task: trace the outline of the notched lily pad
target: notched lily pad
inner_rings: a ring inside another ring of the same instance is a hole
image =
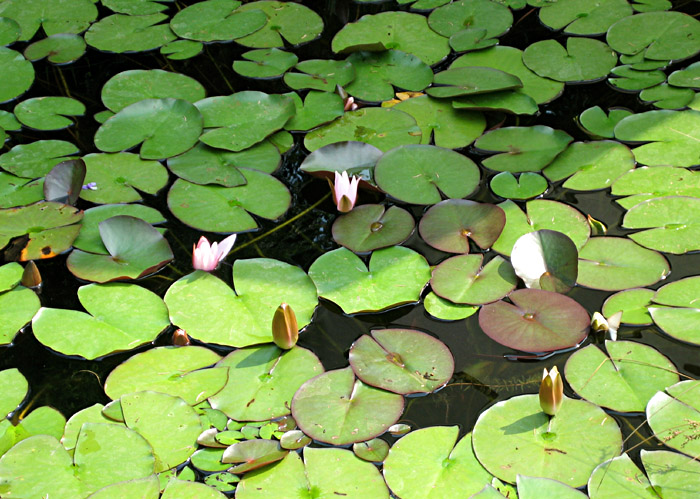
[[[367,204],[355,208],[349,213],[341,216],[333,223],[332,230],[334,240],[339,244],[357,253],[368,252],[377,249],[402,243],[412,234],[415,227],[415,222],[412,215],[407,211],[396,206],[387,207],[377,204]]]
[[[454,256],[442,262],[434,268],[431,280],[431,286],[435,294],[457,304],[466,304],[477,305],[494,302],[506,296],[516,287],[517,278],[510,263],[506,260],[499,256],[492,257],[482,268],[483,254]]]

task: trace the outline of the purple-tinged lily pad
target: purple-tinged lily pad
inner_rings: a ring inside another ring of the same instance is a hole
[[[386,329],[372,331],[370,336],[364,335],[354,342],[349,353],[349,362],[356,376],[367,384],[399,394],[428,393],[435,391],[448,382],[454,372],[454,360],[450,351],[441,341],[422,332],[408,329]]]
[[[404,401],[402,396],[364,384],[361,380],[355,378],[352,369],[350,367],[326,372],[304,383],[295,394],[292,403],[292,413],[300,429],[305,433],[316,440],[334,445],[342,445],[369,440],[378,436],[398,420],[403,411]]]
[[[415,224],[413,217],[409,212],[396,206],[387,207],[377,204],[367,204],[355,208],[350,212],[337,218],[332,227],[333,238],[339,244],[357,253],[367,252],[377,249],[402,243],[412,234]]]
[[[356,456],[366,461],[380,463],[384,461],[389,451],[389,444],[384,440],[380,438],[375,438],[368,441],[353,444],[353,451]]]
[[[74,205],[80,195],[86,173],[86,167],[85,162],[81,159],[73,159],[64,161],[54,166],[45,178],[43,189],[45,201],[59,202],[70,205]]]
[[[419,225],[419,231],[422,238],[430,245],[440,250],[453,253],[469,253],[469,239],[472,239],[482,249],[490,248],[499,237],[506,223],[506,217],[504,212],[500,207],[490,204],[461,199],[448,199],[431,207],[422,218]]]
[[[511,253],[511,261],[515,272],[525,283],[528,288],[541,289],[562,293],[566,293],[575,285],[578,274],[578,252],[574,243],[568,236],[560,232],[544,229],[522,235],[516,242]]]
[[[119,215],[98,223],[102,242],[110,255],[94,254],[76,250],[71,253],[67,261],[68,268],[76,277],[86,280],[103,283],[110,281],[130,279],[137,279],[157,271],[173,259],[173,254],[168,243],[158,230],[142,219],[126,215]]]
[[[532,289],[519,289],[508,295],[513,304],[501,301],[483,306],[479,314],[479,323],[484,332],[495,341],[513,349],[529,352],[548,352],[572,347],[578,344],[586,337],[590,322],[590,317],[584,308],[573,299],[555,292]]]
[[[229,469],[230,473],[243,473],[283,459],[289,451],[281,448],[279,442],[275,440],[256,439],[239,442],[230,446],[223,452],[222,463],[241,463]]]
[[[355,141],[342,141],[323,146],[308,155],[301,164],[300,170],[316,176],[332,179],[332,173],[346,171],[349,176],[357,176],[365,182],[374,185],[374,167],[383,153],[380,149],[368,143]]]
[[[460,255],[452,257],[442,262],[432,270],[431,286],[435,294],[454,303],[459,304],[477,305],[494,302],[501,299],[514,290],[517,284],[517,278],[510,263],[506,260],[499,256],[495,256],[482,267],[483,257],[481,253],[471,255]]]

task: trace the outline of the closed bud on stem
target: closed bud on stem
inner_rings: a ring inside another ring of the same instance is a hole
[[[298,337],[298,327],[295,314],[291,306],[286,303],[282,303],[277,309],[274,315],[272,323],[272,329],[273,341],[279,348],[287,350],[292,348],[297,343]]]
[[[172,344],[175,346],[185,346],[190,345],[190,339],[185,330],[181,329],[177,329],[173,334],[172,339]]]
[[[22,275],[21,282],[22,285],[28,288],[38,288],[42,283],[42,279],[39,271],[35,263],[30,260],[25,267]]]
[[[539,392],[540,405],[543,411],[550,416],[554,416],[560,409],[563,399],[563,381],[555,365],[548,373],[546,367],[544,370]]]

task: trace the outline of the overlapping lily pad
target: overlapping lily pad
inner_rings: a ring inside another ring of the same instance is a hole
[[[578,253],[575,245],[569,237],[562,233],[555,231],[543,229],[525,234],[518,239],[512,248],[511,260],[515,273],[522,279],[528,288],[541,289],[563,293],[567,292],[576,284],[577,272],[577,261]]]
[[[13,412],[25,398],[28,392],[28,382],[18,369],[14,368],[0,371],[0,380],[2,380],[2,398],[0,398],[0,413],[3,418]]]
[[[208,0],[191,5],[179,11],[170,22],[170,26],[174,33],[183,38],[205,42],[233,40],[251,34],[263,27],[268,21],[267,15],[260,9],[250,9],[246,11],[237,11],[236,9],[241,6],[241,2],[236,0]]]
[[[563,82],[585,82],[598,80],[607,76],[617,63],[617,56],[611,48],[603,42],[589,38],[571,37],[567,39],[566,49],[555,40],[544,40],[536,42],[528,46],[523,53],[523,61],[526,66],[540,76]]]
[[[433,30],[446,37],[450,37],[450,45],[457,51],[476,50],[491,46],[497,43],[496,37],[503,35],[511,26],[513,21],[513,15],[507,7],[487,0],[461,0],[440,6],[431,13],[427,21]]]
[[[634,325],[647,325],[652,323],[652,319],[649,312],[648,308],[655,294],[653,290],[642,288],[633,288],[616,293],[607,298],[602,307],[602,312],[605,317],[609,317],[621,310],[623,313],[621,319],[622,323]]]
[[[33,291],[22,286],[16,286],[9,290],[3,291],[0,295],[0,345],[10,344],[19,330],[27,324],[34,316],[41,306],[39,299]],[[11,265],[18,265],[14,263]]]
[[[696,423],[700,418],[700,382],[696,380],[688,380],[680,382],[669,387],[664,391],[659,391],[650,399],[646,409],[647,420],[656,437],[667,446],[690,456],[696,456],[700,450],[700,442],[697,437],[699,429]]]
[[[524,172],[519,174],[517,178],[509,172],[501,172],[492,178],[490,184],[491,190],[497,195],[503,198],[520,200],[532,198],[536,197],[543,193],[547,190],[548,186],[547,180],[539,174],[531,172]]]
[[[466,318],[477,312],[479,308],[478,306],[464,305],[455,304],[450,301],[437,296],[434,292],[430,292],[424,299],[424,306],[427,313],[431,316],[441,320],[450,321],[458,320]]]
[[[323,21],[320,16],[306,6],[292,2],[266,0],[247,3],[236,10],[239,13],[260,10],[267,16],[267,23],[260,29],[242,38],[237,38],[236,42],[247,47],[262,48],[282,47],[285,41],[292,45],[298,45],[312,41],[320,35],[324,26]]]
[[[431,286],[435,294],[457,304],[467,304],[476,305],[494,302],[508,295],[515,287],[517,283],[517,278],[510,263],[498,255],[492,258],[482,267],[483,255],[479,254],[472,255],[460,255],[447,259],[434,268],[431,280]]]
[[[458,97],[468,95],[474,95],[505,90],[510,90],[522,87],[522,82],[515,76],[493,68],[473,67],[455,67],[435,74],[432,86],[426,90],[429,95],[440,98]]]
[[[624,18],[633,14],[632,8],[626,0],[606,0],[599,2],[582,2],[574,0],[565,0],[552,4],[545,4],[539,11],[540,22],[555,30],[563,29],[564,33],[576,35],[597,35],[605,33],[612,24]]]
[[[298,62],[298,58],[295,54],[274,48],[269,49],[259,49],[246,52],[242,54],[243,60],[234,61],[233,66],[234,71],[241,75],[253,78],[272,78],[279,77]]]
[[[59,33],[35,42],[30,45],[24,50],[24,57],[31,61],[42,59],[46,57],[48,61],[54,64],[65,64],[73,62],[81,57],[84,53],[86,48],[86,44],[82,36],[76,34],[64,33]]]
[[[659,327],[669,335],[680,340],[695,344],[700,344],[700,338],[698,334],[700,322],[700,302],[698,302],[698,290],[700,286],[700,276],[693,276],[666,285],[660,288],[652,298],[653,303],[648,306],[648,312]]]
[[[611,70],[611,77],[607,79],[611,85],[624,91],[637,91],[657,85],[665,80],[665,75],[662,71],[656,70],[648,71],[638,70],[629,65],[622,65]]]
[[[679,196],[700,197],[700,174],[694,171],[670,166],[656,166],[654,167],[641,167],[627,173],[620,177],[613,185],[611,193],[618,196],[628,196],[615,201],[628,210],[639,203],[647,200],[669,196]]]
[[[355,78],[355,70],[352,64],[348,61],[341,61],[317,59],[301,61],[293,68],[299,72],[288,71],[284,76],[284,81],[291,89],[300,90],[306,88],[330,92],[334,91],[337,85],[344,86]]]
[[[29,41],[41,27],[48,36],[60,33],[81,33],[97,18],[98,12],[94,4],[89,0],[57,0],[48,4],[40,0],[6,0],[0,7],[0,16],[15,20],[19,25],[21,29],[20,41]]]
[[[304,159],[300,166],[300,170],[312,174],[325,174],[326,178],[332,180],[331,172],[347,172],[349,176],[356,176],[368,183],[374,185],[374,167],[383,153],[380,149],[364,142],[352,141],[343,141],[329,144],[315,150]]]
[[[296,131],[306,131],[334,120],[344,114],[344,106],[343,101],[340,96],[334,93],[315,91],[312,90],[307,93],[303,103],[298,94],[294,93],[287,94],[294,102],[296,110],[296,114],[286,122],[284,126],[285,130]]]
[[[62,161],[70,159],[79,152],[76,146],[66,141],[54,140],[41,140],[33,142],[14,146],[10,151],[0,155],[0,167],[9,172],[20,177],[29,178],[43,177],[56,165]]]
[[[633,114],[630,110],[622,108],[610,108],[607,113],[598,106],[594,106],[583,111],[579,117],[579,123],[586,133],[605,138],[614,138],[614,127],[624,118]]]
[[[695,197],[677,196],[667,196],[647,200],[633,206],[624,216],[622,227],[629,229],[646,229],[629,235],[628,237],[644,247],[668,253],[681,254],[700,249],[700,199]]]
[[[80,159],[64,161],[55,166],[46,176],[44,180],[43,190],[44,196],[47,201],[53,201],[70,205],[75,205],[81,191],[85,177],[86,169],[84,161]]]
[[[145,51],[156,49],[176,39],[176,35],[171,31],[168,24],[159,24],[168,18],[167,14],[157,13],[155,14],[135,16],[120,14],[116,14],[103,18],[91,25],[84,38],[87,44],[100,50],[117,53]]]
[[[25,100],[18,104],[14,109],[14,113],[16,117],[23,125],[40,130],[57,130],[73,125],[74,121],[66,116],[79,116],[84,114],[85,110],[85,106],[78,100],[66,97],[38,97]]]
[[[34,80],[35,72],[32,64],[21,54],[5,47],[0,47],[0,69],[6,78],[0,91],[0,102],[8,101],[17,97],[29,89]],[[8,2],[4,2],[0,8],[8,4]]]
[[[392,206],[387,209],[384,205],[372,204],[366,204],[355,208],[349,213],[337,218],[332,227],[333,237],[337,243],[357,253],[368,252],[377,249],[402,243],[413,233],[415,222],[411,214],[405,210],[396,206]]]

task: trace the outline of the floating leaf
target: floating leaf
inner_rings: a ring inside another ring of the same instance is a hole
[[[199,55],[204,50],[204,45],[200,42],[189,40],[175,40],[175,41],[168,43],[160,48],[160,53],[164,55],[169,59],[174,60],[185,60]]]
[[[511,263],[516,274],[522,279],[528,288],[545,290],[566,293],[575,285],[578,273],[578,253],[574,242],[567,236],[560,232],[545,229],[525,234],[519,238],[514,245],[511,254]]]
[[[431,286],[437,295],[458,304],[468,304],[477,305],[497,301],[511,292],[517,284],[517,279],[509,262],[499,256],[495,256],[482,267],[483,256],[479,254],[473,255],[460,255],[447,259],[434,268],[431,280]]]
[[[514,114],[534,114],[538,111],[538,107],[535,101],[528,95],[512,90],[474,95],[460,98],[453,100],[452,104],[455,109],[490,110],[494,110]]]
[[[456,97],[513,89],[522,87],[522,82],[515,76],[493,68],[471,67],[454,67],[435,74],[432,86],[425,91],[430,95],[439,98]]]
[[[355,78],[355,70],[352,64],[348,61],[340,61],[330,60],[314,59],[300,62],[293,68],[300,72],[287,71],[284,75],[284,81],[286,85],[295,90],[301,90],[306,88],[329,92],[333,92],[337,85],[344,86]]]
[[[161,3],[169,3],[174,0],[102,0],[103,5],[115,12],[133,15],[141,15],[152,14],[163,11],[169,8]]]
[[[91,25],[89,29],[84,35],[87,44],[99,50],[118,53],[146,51],[156,49],[176,39],[175,35],[167,24],[157,24],[169,18],[166,14],[156,13],[157,14],[135,16],[119,14],[108,16]]]
[[[285,457],[288,451],[282,449],[277,441],[261,439],[257,439],[239,442],[232,445],[226,449],[222,458],[222,462],[229,463],[241,463],[229,469],[234,473],[241,473],[256,469],[271,463],[279,461]]]
[[[233,68],[236,73],[251,78],[272,78],[279,77],[298,62],[298,58],[295,54],[274,48],[253,50],[243,53],[242,57],[248,61],[237,60],[233,62]]]
[[[0,165],[3,169],[20,177],[30,178],[43,177],[56,165],[61,162],[69,159],[80,151],[74,145],[68,142],[56,140],[42,140],[25,144],[15,145],[10,151],[0,155]]]
[[[609,108],[607,114],[598,105],[584,110],[579,117],[579,123],[587,134],[607,138],[614,138],[614,127],[624,118],[634,113],[630,110],[622,108]]]
[[[374,168],[378,160],[383,154],[381,150],[368,143],[353,141],[345,141],[328,144],[315,150],[304,159],[300,166],[300,170],[312,174],[319,174],[331,180],[331,172],[347,172],[349,176],[357,176],[365,182],[374,185]]]
[[[292,2],[287,2],[264,0],[244,4],[235,12],[240,13],[261,10],[267,17],[267,23],[260,29],[247,36],[236,38],[236,42],[246,47],[263,48],[282,47],[285,41],[292,45],[298,45],[309,42],[317,38],[323,30],[323,21],[320,16],[306,6]]]
[[[571,37],[567,39],[566,49],[554,40],[544,40],[536,42],[528,46],[523,53],[523,61],[527,67],[540,76],[564,82],[585,82],[598,80],[604,78],[617,63],[617,56],[608,45],[595,39]]]
[[[523,499],[533,499],[537,497],[556,497],[560,499],[584,499],[587,497],[584,493],[557,480],[539,477],[530,477],[523,475],[518,475],[516,478],[518,496]]]
[[[700,450],[700,443],[697,438],[698,428],[696,423],[700,418],[700,382],[693,380],[687,380],[675,384],[669,387],[664,391],[658,391],[649,401],[646,408],[646,414],[649,425],[657,438],[667,446],[694,457]]]
[[[340,248],[323,254],[309,267],[309,275],[316,285],[319,295],[338,304],[346,314],[361,312],[377,311],[398,305],[418,301],[423,288],[430,278],[429,265],[423,256],[408,248],[397,246],[373,251],[369,264],[369,270],[359,257],[346,248]]]
[[[616,180],[611,190],[612,195],[628,197],[616,200],[622,207],[628,210],[640,203],[655,198],[660,198],[670,196],[677,196],[700,197],[700,174],[692,170],[668,166],[656,166],[654,167],[642,167],[628,172]]]
[[[700,324],[700,305],[697,299],[700,279],[697,275],[679,280],[661,287],[652,298],[653,304],[648,305],[648,311],[656,324],[667,334],[682,341],[696,344],[700,343],[698,336],[698,324]]]
[[[642,101],[653,103],[654,107],[661,109],[681,109],[686,107],[692,101],[695,96],[694,90],[674,87],[666,84],[660,84],[642,91],[639,96]]]
[[[0,376],[2,391],[2,396],[0,399],[0,414],[4,418],[16,409],[25,398],[28,392],[28,382],[18,369],[14,368],[0,371]]]
[[[59,33],[35,42],[28,46],[24,51],[25,58],[31,61],[35,61],[47,57],[48,61],[54,64],[65,64],[73,62],[81,57],[85,52],[86,44],[82,36],[76,34],[64,33]]]
[[[58,130],[73,125],[74,121],[65,116],[79,116],[84,114],[85,110],[85,106],[80,102],[74,99],[66,97],[38,97],[25,100],[15,106],[14,111],[16,118],[26,126],[39,130]]]
[[[532,198],[536,197],[543,193],[547,190],[548,186],[547,180],[539,174],[530,172],[524,172],[519,174],[517,178],[509,172],[501,172],[492,178],[490,184],[491,190],[497,195],[504,198],[520,200]]]
[[[21,29],[20,41],[30,41],[41,26],[48,36],[60,33],[81,33],[97,18],[98,12],[94,3],[89,0],[59,0],[53,1],[48,4],[41,0],[6,0],[0,7],[0,16],[15,20],[19,25]]]
[[[306,131],[336,119],[344,114],[344,106],[343,101],[340,96],[334,93],[322,92],[312,90],[307,93],[303,103],[298,95],[294,92],[287,94],[294,101],[296,109],[296,115],[291,118],[284,126],[285,130],[298,131]]]
[[[624,216],[622,227],[629,229],[647,229],[629,235],[630,239],[647,248],[673,254],[682,254],[700,249],[700,217],[698,210],[700,210],[700,199],[695,197],[673,196],[667,196],[647,200],[639,203],[630,208]]]
[[[353,453],[362,460],[373,462],[383,462],[389,451],[389,444],[384,440],[380,438],[375,438],[368,441],[353,444]]]
[[[424,305],[426,312],[435,318],[448,321],[460,320],[468,317],[476,313],[479,308],[478,306],[462,305],[455,304],[438,296],[435,293],[431,292],[424,298]]]
[[[5,47],[0,47],[0,71],[4,76],[3,86],[0,89],[0,102],[5,102],[13,99],[24,93],[33,83],[35,75],[34,69],[31,63],[21,54]],[[0,11],[11,2],[7,1],[0,4]]]
[[[628,65],[619,66],[611,70],[611,74],[615,77],[611,77],[607,80],[611,85],[624,91],[636,91],[651,87],[665,81],[665,74],[661,71],[653,71],[637,70]]]
[[[6,17],[0,16],[0,45],[9,45],[16,41],[20,37],[21,29],[18,23],[13,19]]]
[[[205,42],[233,40],[251,34],[263,27],[268,21],[267,15],[262,10],[256,9],[245,11],[235,10],[241,5],[241,1],[231,0],[207,0],[186,7],[175,14],[170,22],[170,26],[174,33],[183,38]]]
[[[540,21],[545,25],[555,30],[563,29],[564,33],[576,35],[597,35],[605,33],[612,24],[624,18],[633,14],[633,10],[626,0],[607,0],[591,3],[572,0],[565,0],[552,4],[547,4],[538,10]]]
[[[683,69],[675,71],[668,76],[668,83],[676,87],[693,88],[697,89],[700,88],[700,62],[696,62]]]
[[[383,205],[373,204],[358,206],[350,212],[337,218],[332,227],[333,238],[339,244],[357,253],[367,252],[377,249],[402,243],[412,234],[415,226],[415,221],[410,213],[396,206],[392,206],[387,209]]]
[[[607,298],[602,307],[602,312],[605,317],[610,317],[621,310],[623,313],[621,320],[622,323],[634,325],[647,325],[653,323],[648,308],[655,294],[653,290],[642,288],[635,288],[622,291],[614,294]]]

